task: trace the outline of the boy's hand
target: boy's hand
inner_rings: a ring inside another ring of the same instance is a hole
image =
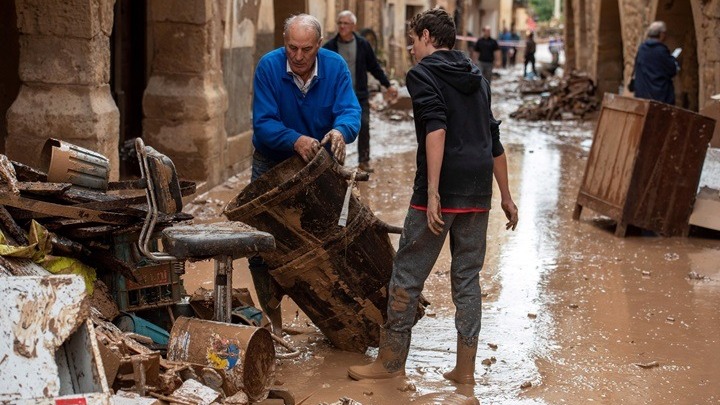
[[[436,235],[440,235],[442,233],[444,226],[444,222],[442,219],[440,199],[440,194],[436,191],[430,191],[429,189],[428,194],[427,213],[428,225],[429,229]]]
[[[512,199],[502,200],[501,206],[508,220],[506,224],[506,230],[510,229],[514,231],[517,225],[518,221],[518,209]]]

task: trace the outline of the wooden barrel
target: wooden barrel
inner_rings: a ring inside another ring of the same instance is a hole
[[[168,343],[167,360],[188,362],[208,366],[220,371],[223,378],[222,389],[228,397],[240,391],[245,392],[251,401],[258,402],[267,398],[270,389],[275,380],[275,349],[271,335],[266,329],[184,317],[179,317],[173,325]]]
[[[261,253],[274,279],[331,341],[339,349],[364,353],[369,346],[378,347],[379,327],[386,319],[387,292],[395,251],[388,236],[388,226],[375,217],[368,207],[352,195],[346,227],[337,226],[348,184],[343,170],[324,149],[307,166],[298,156],[286,160],[246,187],[224,210],[228,219],[246,223],[275,237],[276,250]]]

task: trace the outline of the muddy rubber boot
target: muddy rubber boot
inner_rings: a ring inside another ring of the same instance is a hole
[[[259,305],[268,318],[271,324],[273,334],[282,337],[282,314],[280,304],[274,292],[273,281],[269,273],[265,269],[259,270],[250,270],[256,293],[258,297]]]
[[[353,379],[357,380],[368,379],[386,379],[395,377],[405,375],[405,364],[408,354],[411,336],[410,332],[404,333],[395,332],[381,327],[380,332],[380,345],[377,359],[373,362],[367,365],[359,366],[352,366],[348,368],[348,376]]]
[[[478,341],[477,337],[470,339],[464,338],[458,334],[457,345],[457,357],[455,369],[442,374],[445,378],[459,384],[469,384],[473,385],[476,383],[474,375]]]

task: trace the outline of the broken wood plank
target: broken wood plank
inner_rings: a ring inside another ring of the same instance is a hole
[[[19,226],[17,224],[5,207],[0,205],[0,225],[5,232],[7,232],[7,236],[11,237],[18,245],[27,245],[28,241],[26,232]]]
[[[4,193],[0,195],[0,204],[23,209],[43,214],[70,218],[81,219],[90,222],[96,222],[114,224],[130,224],[137,219],[126,215],[109,212],[105,212],[46,202],[17,196],[8,193]]]
[[[47,181],[47,174],[17,161],[11,160],[13,166],[16,173],[16,178],[20,181]]]
[[[17,185],[18,190],[22,193],[23,192],[33,194],[50,196],[62,194],[72,187],[72,183],[61,183],[39,182],[18,182]]]

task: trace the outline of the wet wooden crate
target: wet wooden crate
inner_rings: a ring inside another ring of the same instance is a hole
[[[629,224],[667,236],[686,235],[689,227],[688,223],[709,141],[713,133],[715,121],[690,111],[654,101],[624,97],[606,92],[583,179],[578,195],[573,218],[579,219],[582,209],[586,207],[617,221],[616,236],[624,236]]]

